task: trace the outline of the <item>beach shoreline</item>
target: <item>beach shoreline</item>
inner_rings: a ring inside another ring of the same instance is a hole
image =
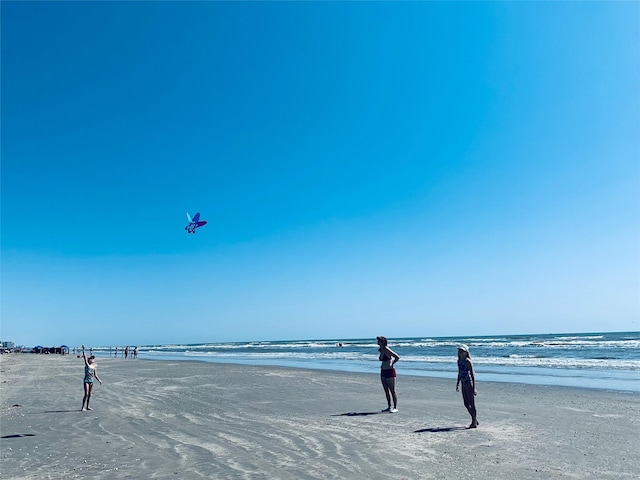
[[[585,389],[606,391],[616,393],[640,394],[640,373],[635,371],[612,372],[608,371],[585,371],[581,377],[574,377],[570,379],[547,375],[528,375],[526,369],[522,372],[515,372],[511,374],[497,374],[486,372],[481,367],[475,372],[479,382],[503,384]],[[207,358],[188,358],[176,356],[160,357],[150,357],[145,355],[142,359],[146,361],[155,361],[164,362],[168,361],[193,362],[221,365],[236,365],[269,367],[297,369],[338,373],[343,372],[368,375],[377,374],[377,369],[365,368],[347,364],[328,365],[324,364],[314,364],[310,365],[292,361],[262,360],[239,360]],[[401,365],[400,370],[403,376],[451,381],[455,381],[457,372],[451,371],[420,371]],[[589,374],[602,374],[607,378],[589,377]],[[623,381],[611,377],[616,375],[626,375]],[[451,360],[452,365],[456,365],[455,360]],[[571,371],[570,375],[575,375],[576,371]]]
[[[640,392],[640,332],[602,332],[595,333],[503,335],[456,337],[413,337],[389,339],[390,345],[403,358],[400,367],[402,374],[436,378],[455,378],[457,374],[456,348],[458,344],[468,344],[479,381],[567,386],[618,391]],[[322,370],[376,373],[379,368],[376,342],[371,338],[341,340],[331,339],[281,340],[185,344],[145,345],[139,346],[140,358],[163,360],[195,360],[213,363],[224,363],[250,365],[264,365]],[[114,347],[96,347],[93,352],[98,356],[115,356]],[[125,347],[119,347],[120,358]]]
[[[0,356],[2,389],[1,400],[1,472],[4,479],[66,478],[363,478],[436,478],[513,479],[582,478],[605,479],[635,478],[640,468],[640,454],[635,446],[640,425],[640,394],[555,386],[479,382],[477,402],[480,428],[466,431],[469,419],[453,380],[398,375],[399,414],[380,413],[387,404],[376,374],[188,361],[129,360],[99,357],[97,370],[105,385],[95,385],[91,412],[81,412],[83,364],[76,356],[52,356],[13,354]]]

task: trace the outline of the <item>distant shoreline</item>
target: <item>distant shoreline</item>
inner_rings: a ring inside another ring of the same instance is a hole
[[[457,373],[455,354],[457,343],[469,344],[478,377],[484,381],[537,385],[553,385],[616,391],[640,392],[640,332],[580,333],[538,335],[397,338],[390,340],[392,346],[402,358],[398,366],[400,374],[433,378],[455,378]],[[140,358],[160,360],[193,360],[211,363],[277,366],[329,371],[344,371],[377,374],[379,367],[375,339],[365,339],[276,341],[159,345],[139,346]],[[94,348],[94,353],[99,356],[114,355],[114,348]],[[122,358],[122,346],[118,356]]]
[[[601,383],[592,384],[586,383],[582,384],[544,383],[544,381],[531,381],[533,377],[524,375],[513,375],[512,380],[486,374],[479,370],[478,375],[479,381],[503,384],[525,385],[532,386],[587,389],[592,390],[599,390],[618,393],[640,394],[640,374],[633,372],[636,388],[614,388],[606,386],[599,386]],[[143,360],[163,362],[168,361],[211,363],[223,365],[238,365],[262,367],[273,367],[341,373],[354,373],[378,375],[378,370],[373,371],[353,368],[347,369],[341,369],[323,365],[315,366],[299,364],[293,364],[285,362],[279,363],[262,363],[249,361],[243,362],[238,361],[192,358],[176,357],[163,358],[140,358]],[[410,377],[451,380],[455,382],[455,375],[441,375],[418,372],[405,369],[398,366],[399,374]],[[516,381],[520,378],[529,379],[529,381]]]

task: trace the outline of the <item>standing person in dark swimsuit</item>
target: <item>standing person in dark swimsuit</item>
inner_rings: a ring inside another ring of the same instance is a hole
[[[93,410],[89,406],[93,385],[94,377],[101,384],[103,384],[97,374],[97,366],[95,362],[95,358],[93,355],[88,358],[86,357],[84,344],[82,347],[82,353],[85,364],[84,385],[84,394],[81,411]]]
[[[462,382],[462,395],[464,404],[472,418],[471,423],[468,428],[476,428],[479,424],[477,420],[477,414],[475,404],[475,395],[477,395],[475,377],[472,363],[470,359],[469,348],[465,345],[460,345],[458,348],[458,374],[456,387],[456,391],[459,391],[459,386]]]
[[[388,411],[392,413],[398,413],[397,404],[397,395],[395,390],[396,378],[396,372],[394,366],[400,358],[400,357],[387,346],[388,342],[386,337],[382,336],[377,336],[377,342],[379,346],[379,360],[382,362],[381,367],[381,381],[386,397],[388,405],[388,408],[382,411]],[[393,408],[391,402],[393,398]]]

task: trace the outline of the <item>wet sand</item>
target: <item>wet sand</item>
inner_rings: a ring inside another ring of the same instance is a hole
[[[399,414],[379,413],[387,404],[377,375],[179,361],[98,359],[98,372],[105,385],[95,384],[90,411],[81,413],[83,362],[75,356],[9,354],[0,356],[0,476],[4,479],[118,479],[122,478],[187,479],[383,479],[636,479],[640,470],[640,394],[581,389],[478,382],[477,406],[480,428],[467,431],[470,420],[453,380],[403,376],[400,362],[398,366]]]

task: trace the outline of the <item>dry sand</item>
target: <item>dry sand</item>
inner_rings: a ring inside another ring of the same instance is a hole
[[[79,412],[82,398],[83,361],[75,356],[13,354],[1,356],[0,476],[4,479],[148,479],[378,479],[637,479],[640,475],[640,395],[581,389],[479,382],[477,402],[480,428],[466,431],[470,419],[455,388],[455,380],[403,376],[398,364],[399,414],[379,413],[387,404],[377,375],[178,361],[98,359],[98,372],[105,385],[95,384],[91,412]]]

